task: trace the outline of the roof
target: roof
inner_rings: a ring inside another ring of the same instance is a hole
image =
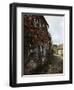
[[[48,26],[48,24],[46,20],[43,16],[40,16],[44,21]]]

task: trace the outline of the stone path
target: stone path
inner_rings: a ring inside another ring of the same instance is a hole
[[[61,56],[53,55],[55,56],[51,56],[50,60],[49,58],[49,63],[48,74],[54,74],[59,73],[63,73],[63,58]]]

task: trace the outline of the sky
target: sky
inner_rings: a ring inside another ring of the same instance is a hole
[[[63,44],[64,38],[64,16],[44,16],[46,20],[49,25],[48,31],[51,35],[52,39],[52,43],[55,44],[60,45],[58,44]]]

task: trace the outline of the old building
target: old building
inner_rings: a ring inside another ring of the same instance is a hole
[[[53,54],[61,56],[63,56],[63,44],[58,44],[60,45],[55,44],[54,46],[53,44]]]
[[[60,44],[58,47],[58,55],[63,56],[63,44]]]
[[[49,58],[52,43],[51,42],[51,37],[49,32],[48,34],[48,28],[49,26],[47,22],[43,16],[29,15],[23,15],[23,21],[24,29],[23,27],[24,31],[24,74],[38,74],[47,72],[48,60],[48,56]]]

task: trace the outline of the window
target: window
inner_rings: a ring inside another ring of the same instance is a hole
[[[33,19],[33,26],[37,28],[38,26],[38,20],[37,19]]]
[[[45,28],[45,24],[41,25],[44,27],[42,28]]]
[[[39,19],[39,26],[41,29],[42,26],[41,19]]]

